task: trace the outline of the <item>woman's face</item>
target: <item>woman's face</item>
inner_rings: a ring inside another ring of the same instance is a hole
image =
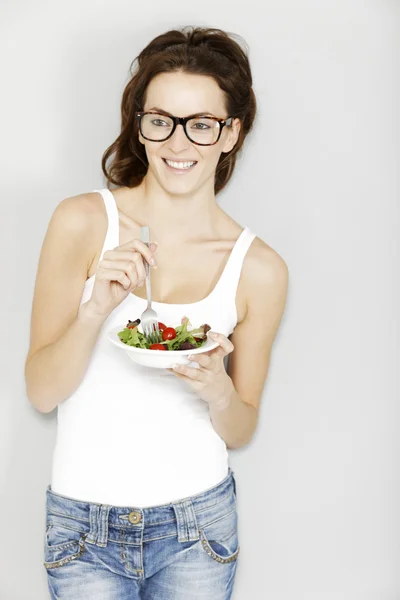
[[[231,126],[225,126],[217,143],[210,146],[200,146],[190,141],[185,134],[182,126],[178,125],[173,135],[164,142],[155,142],[144,139],[139,132],[139,140],[144,144],[149,165],[149,172],[168,193],[175,195],[191,193],[210,183],[214,191],[215,170],[222,152],[229,152],[234,146],[238,137],[240,126],[240,119],[234,119]],[[152,79],[147,89],[143,111],[155,110],[179,117],[184,117],[198,114],[218,117],[224,119],[230,117],[226,112],[224,94],[214,79],[210,77],[179,72],[161,74]],[[180,165],[175,163],[194,162],[194,166]],[[172,162],[176,165],[168,165],[167,161]]]

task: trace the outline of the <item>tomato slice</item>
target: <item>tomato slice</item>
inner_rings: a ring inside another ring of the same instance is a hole
[[[174,328],[170,327],[167,327],[162,333],[162,337],[164,341],[174,339],[176,336],[176,331]]]
[[[136,328],[138,326],[136,325],[128,325],[127,328],[132,329]]]
[[[159,343],[155,343],[155,344],[150,345],[149,349],[152,350],[159,350],[166,351],[167,349],[164,344]]]
[[[161,322],[158,322],[159,328],[160,331],[164,331],[167,328],[165,324]]]

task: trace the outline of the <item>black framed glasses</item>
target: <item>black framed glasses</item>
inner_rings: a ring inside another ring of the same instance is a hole
[[[185,133],[188,139],[195,144],[203,146],[208,146],[216,144],[219,140],[224,126],[231,126],[233,118],[220,119],[216,117],[205,115],[192,115],[184,118],[176,117],[155,111],[139,111],[134,114],[138,120],[140,132],[143,138],[150,141],[159,142],[165,141],[171,137],[175,131],[178,124],[182,125]]]

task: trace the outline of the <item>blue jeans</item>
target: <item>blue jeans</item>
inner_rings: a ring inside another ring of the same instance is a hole
[[[189,600],[193,599],[212,600],[230,600],[232,592],[239,550],[237,527],[236,492],[234,476],[231,470],[227,477],[217,486],[200,494],[161,506],[145,508],[129,507],[125,508],[79,501],[53,493],[49,487],[46,493],[45,565],[51,598],[59,600]]]

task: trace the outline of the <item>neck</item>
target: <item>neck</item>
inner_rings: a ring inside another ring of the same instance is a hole
[[[142,184],[137,188],[138,194],[138,202],[136,206],[142,221],[149,224],[154,234],[165,241],[169,240],[173,243],[174,239],[180,242],[188,241],[194,238],[209,237],[216,233],[222,211],[216,201],[214,190],[214,182],[212,178],[199,189],[193,191],[189,194],[171,194],[161,187],[158,181],[149,172],[143,180]]]

